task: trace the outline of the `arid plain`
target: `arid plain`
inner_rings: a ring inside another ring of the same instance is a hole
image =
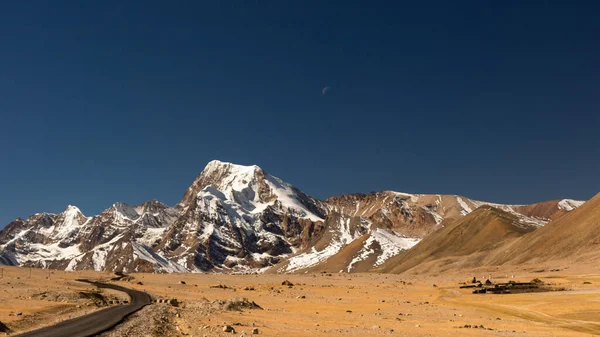
[[[102,336],[222,336],[258,334],[264,336],[325,336],[346,335],[355,336],[378,335],[405,336],[589,336],[600,335],[600,274],[594,265],[571,266],[566,262],[562,267],[547,270],[522,267],[479,269],[425,276],[409,275],[325,273],[289,275],[154,274],[133,274],[112,283],[146,291],[158,300],[177,299],[178,305],[155,303],[130,316],[125,322]],[[3,276],[0,280],[0,320],[14,335],[112,305],[120,305],[126,298],[119,293],[104,289],[100,291],[89,285],[74,280],[81,278],[109,281],[115,274],[96,272],[69,272],[10,267],[3,267]],[[514,274],[517,281],[529,281],[536,277],[562,291],[515,294],[472,294],[472,289],[459,289],[460,285],[475,276],[480,279],[491,276],[493,281],[503,282]],[[225,326],[231,326],[235,332],[224,332]],[[252,301],[261,308],[252,308]]]

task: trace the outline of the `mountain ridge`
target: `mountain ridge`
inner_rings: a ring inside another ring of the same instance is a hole
[[[462,196],[411,194],[389,191],[338,196],[321,200],[312,197],[255,165],[246,166],[214,160],[209,162],[182,196],[181,200],[173,208],[154,199],[134,206],[119,201],[95,216],[87,217],[76,206],[68,206],[61,214],[37,213],[26,219],[16,219],[0,231],[0,263],[70,270],[86,269],[132,271],[175,272],[296,272],[319,269],[319,265],[333,257],[342,272],[364,271],[373,260],[371,267],[377,267],[446,225],[469,214],[482,205],[494,205],[513,215],[523,224],[539,227],[579,207],[583,202],[566,199],[527,205],[502,205],[473,200]]]

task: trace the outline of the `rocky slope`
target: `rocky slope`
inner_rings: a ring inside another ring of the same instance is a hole
[[[58,269],[73,270],[89,269],[100,270],[179,271],[186,270],[152,255],[150,248],[158,242],[165,231],[179,216],[178,211],[156,201],[151,201],[137,206],[132,206],[118,202],[97,216],[86,218],[76,206],[69,206],[60,214],[39,213],[32,216],[26,220],[18,219],[9,224],[0,234],[0,261],[5,264]]]
[[[541,228],[521,223],[518,218],[512,214],[490,206],[484,205],[472,213],[427,237],[412,249],[395,256],[377,270],[382,272],[399,273],[403,272],[436,274],[455,269],[473,268],[484,266],[515,265],[531,265],[538,269],[541,265],[558,266],[566,264],[596,262],[600,257],[600,194],[583,204],[570,201],[559,202],[567,213]],[[565,206],[565,204],[578,206],[577,208]]]
[[[135,206],[117,203],[96,216],[86,218],[77,207],[69,206],[60,214],[38,213],[26,219],[17,219],[0,231],[0,264],[18,265],[71,270],[87,269],[119,271],[191,272],[299,272],[323,269],[348,272],[364,271],[383,265],[387,260],[412,247],[425,237],[487,203],[450,195],[414,195],[388,191],[368,194],[357,194],[330,198],[324,201],[312,198],[293,186],[255,166],[244,166],[212,160],[186,191],[177,206],[169,207],[157,201],[151,201]],[[563,200],[523,206],[489,204],[507,211],[522,225],[541,226],[580,206],[582,202]]]

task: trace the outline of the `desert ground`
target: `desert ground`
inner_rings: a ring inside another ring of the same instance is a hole
[[[412,275],[326,273],[287,275],[156,274],[133,274],[113,283],[149,292],[156,300],[177,299],[177,305],[158,303],[146,307],[103,336],[236,336],[257,334],[263,336],[368,336],[372,335],[415,336],[600,336],[600,273],[595,265],[576,267],[566,264],[555,269],[507,268],[480,269],[426,276]],[[98,289],[75,280],[81,278],[109,281],[115,274],[96,272],[70,272],[10,267],[1,267],[3,276],[0,280],[0,321],[15,334],[48,325],[112,305],[117,305],[128,299],[121,293]],[[515,280],[528,281],[536,277],[562,291],[515,294],[472,294],[472,289],[459,289],[460,284],[473,278],[484,279],[491,275],[492,281],[503,282],[513,275]],[[223,332],[228,325],[236,332]]]

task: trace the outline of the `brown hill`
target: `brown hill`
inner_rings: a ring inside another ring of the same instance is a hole
[[[553,200],[541,202],[533,204],[527,205],[512,206],[512,208],[515,212],[531,217],[541,219],[555,220],[563,215],[568,213],[568,211],[560,206],[558,206],[566,201],[574,202],[578,204],[579,202],[566,199],[562,200]]]
[[[506,241],[510,241],[534,230],[537,227],[521,224],[517,216],[494,207],[488,205],[484,205],[467,215],[431,234],[411,249],[387,261],[378,271],[396,273],[401,273],[417,266],[420,272],[442,271],[449,268],[459,268],[476,266],[486,254],[496,249]]]
[[[564,215],[536,231],[500,248],[498,253],[491,257],[490,264],[510,263],[515,264],[547,262],[568,259],[572,262],[596,261],[600,256],[600,193],[580,207]]]

